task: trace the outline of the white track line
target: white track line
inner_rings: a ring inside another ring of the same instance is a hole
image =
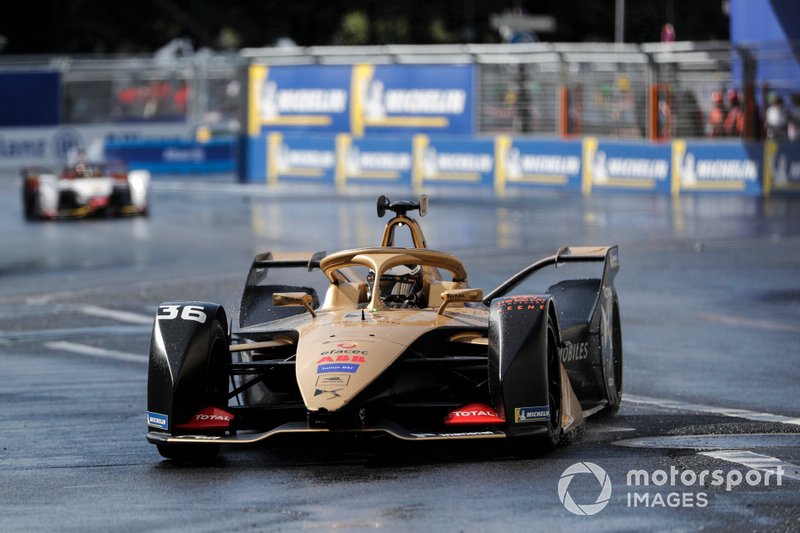
[[[623,394],[623,401],[638,404],[651,405],[670,410],[689,411],[696,412],[707,413],[762,422],[773,422],[800,426],[800,418],[796,418],[782,415],[739,409],[719,407],[707,405],[684,402],[674,400],[660,399],[628,394]]]
[[[115,351],[67,341],[44,342],[44,346],[53,350],[62,351],[67,351],[84,355],[127,362],[148,363],[148,357],[144,355],[135,354]]]
[[[128,323],[139,324],[152,324],[154,319],[150,316],[129,312],[121,311],[97,306],[88,305],[77,308],[80,312],[87,315],[101,317]]]
[[[781,477],[800,480],[800,467],[791,463],[784,462],[777,458],[743,450],[722,450],[716,451],[701,452],[698,454],[742,465],[748,468],[768,472],[776,473],[779,466],[782,470]]]

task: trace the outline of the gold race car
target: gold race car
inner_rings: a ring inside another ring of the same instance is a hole
[[[255,257],[246,280],[235,332],[221,305],[196,301],[162,303],[157,310],[152,335],[148,374],[147,438],[164,457],[180,460],[205,459],[216,454],[221,445],[257,443],[280,434],[343,434],[386,435],[407,441],[478,439],[509,439],[518,450],[535,451],[554,447],[593,413],[614,413],[620,405],[622,382],[622,348],[618,300],[613,281],[618,271],[618,247],[565,247],[521,271],[489,293],[469,286],[466,270],[458,257],[428,248],[420,226],[408,213],[427,214],[427,199],[392,202],[382,195],[377,202],[378,217],[393,212],[385,227],[380,246],[316,254],[261,254]],[[395,246],[400,231],[410,231],[410,247]]]

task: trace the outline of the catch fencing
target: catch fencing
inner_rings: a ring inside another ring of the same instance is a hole
[[[521,136],[568,138],[587,135],[656,140],[726,136],[757,140],[763,138],[763,113],[768,91],[782,93],[787,104],[798,90],[797,81],[777,67],[797,60],[798,46],[790,45],[733,48],[728,42],[682,42],[641,44],[543,43],[480,45],[397,45],[358,47],[304,47],[243,49],[237,53],[217,54],[178,47],[151,57],[0,57],[0,72],[39,70],[60,72],[60,124],[183,122],[218,135],[241,133],[246,116],[246,69],[252,62],[266,65],[445,64],[474,64],[476,69],[474,134],[483,135],[507,134]],[[715,133],[708,124],[714,105],[721,105],[726,115],[737,101],[745,118],[740,129]]]

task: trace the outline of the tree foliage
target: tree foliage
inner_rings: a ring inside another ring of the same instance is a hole
[[[338,45],[462,43],[468,42],[485,43],[500,42],[500,35],[490,24],[490,16],[507,10],[556,17],[555,32],[539,35],[539,40],[557,42],[613,41],[615,0],[496,0],[491,2],[478,0],[327,0],[238,0],[233,2],[217,0],[143,0],[125,3],[96,0],[34,0],[33,5],[17,2],[7,6],[0,23],[0,35],[7,37],[4,54],[151,53],[175,38],[189,38],[196,48],[205,47],[218,50],[245,47],[272,46],[281,39],[290,39],[301,46]],[[673,22],[680,40],[728,39],[730,23],[722,10],[722,0],[696,0],[678,10],[674,8],[675,0],[627,0],[626,5],[626,42],[658,42],[662,24]]]

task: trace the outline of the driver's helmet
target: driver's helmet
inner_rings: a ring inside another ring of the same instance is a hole
[[[380,300],[391,307],[405,307],[409,305],[419,305],[419,297],[423,288],[423,273],[420,265],[399,265],[386,271],[381,275],[379,283],[380,291]],[[368,275],[368,297],[371,297],[372,286],[374,281],[374,272],[370,271]]]

